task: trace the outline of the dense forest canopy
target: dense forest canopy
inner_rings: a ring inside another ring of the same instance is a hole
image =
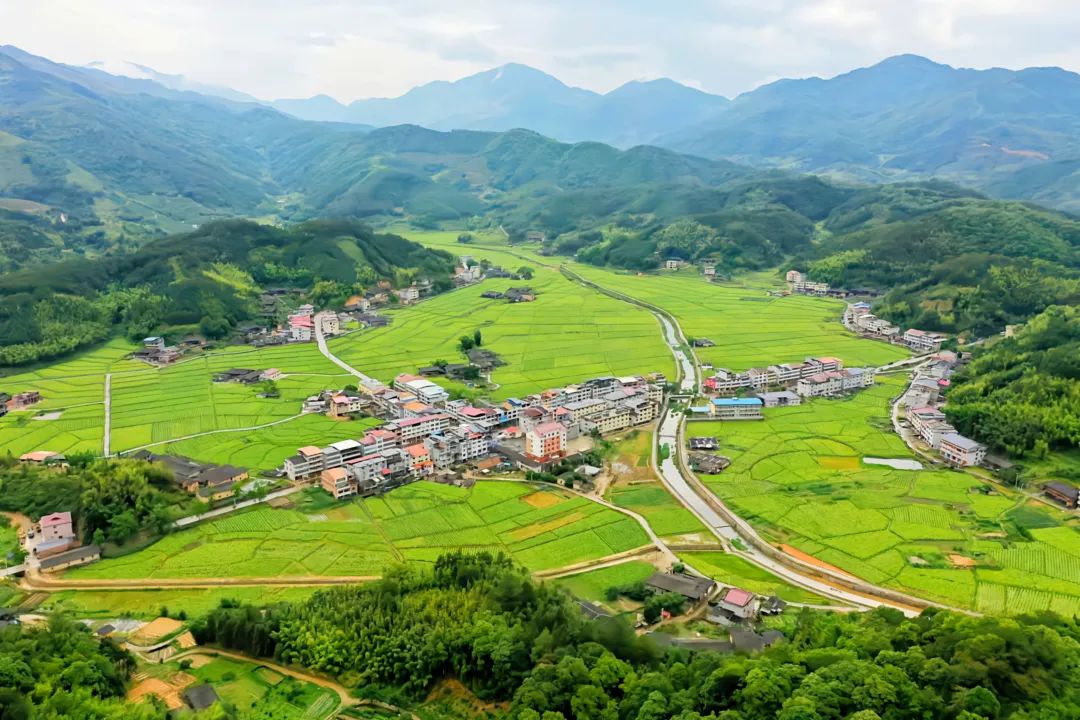
[[[169,713],[162,705],[146,703],[128,704],[125,700],[127,682],[135,667],[135,658],[109,638],[95,638],[86,626],[61,615],[53,615],[44,626],[10,625],[0,630],[0,717],[8,720],[165,720]]]
[[[429,277],[437,290],[449,289],[453,259],[448,253],[431,250],[394,235],[380,234],[354,221],[314,221],[282,229],[246,221],[225,221],[207,225],[194,232],[154,241],[129,254],[91,259],[78,259],[32,268],[0,277],[0,364],[17,365],[53,357],[120,332],[136,340],[168,326],[196,326],[209,337],[222,337],[240,322],[256,316],[260,287],[295,287],[310,290],[323,281],[351,291],[387,278],[400,287],[415,278]]]
[[[226,603],[195,629],[199,639],[329,672],[362,693],[406,702],[422,698],[436,680],[456,676],[483,699],[511,701],[510,716],[521,720],[602,719],[758,720],[893,719],[1072,718],[1080,698],[1074,675],[1080,656],[1080,626],[1050,614],[1009,619],[981,618],[931,610],[911,620],[894,610],[841,614],[801,611],[786,641],[756,656],[661,651],[650,639],[637,636],[623,619],[584,621],[574,600],[550,585],[539,585],[499,555],[442,555],[431,570],[399,569],[368,585],[319,591],[308,601],[263,609]]]
[[[1045,456],[1048,451],[1080,447],[1080,305],[1051,307],[1031,320],[1012,337],[999,340],[984,349],[978,349],[972,362],[956,375],[945,408],[949,420],[962,432],[969,433],[993,446],[1017,455]]]

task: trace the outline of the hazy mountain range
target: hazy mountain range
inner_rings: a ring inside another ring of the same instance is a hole
[[[606,94],[569,86],[544,72],[514,63],[452,81],[424,83],[399,97],[356,100],[346,106],[327,96],[269,101],[263,103],[300,119],[378,126],[413,124],[436,130],[467,129],[497,131],[526,128],[567,143],[592,140],[624,148],[647,143],[713,159],[727,159],[748,165],[827,174],[847,180],[875,182],[938,177],[962,183],[1001,197],[1027,199],[1080,212],[1080,75],[1057,68],[971,70],[951,67],[912,55],[902,55],[834,77],[776,81],[730,100],[665,79],[630,82]],[[204,95],[247,104],[264,102],[228,88],[204,86],[136,64],[96,65],[92,68],[118,73],[144,93],[148,82],[175,93]]]

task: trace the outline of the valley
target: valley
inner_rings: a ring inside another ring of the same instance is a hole
[[[1080,233],[1075,176],[1078,76],[1059,69],[967,70],[904,54],[836,77],[775,81],[731,100],[663,78],[586,91],[519,63],[348,105],[327,97],[271,101],[132,63],[69,65],[0,45],[0,717],[67,720],[334,720],[399,717],[414,720],[977,720],[1072,717],[1080,699],[1073,682],[1080,593]],[[308,36],[329,54],[338,40]]]

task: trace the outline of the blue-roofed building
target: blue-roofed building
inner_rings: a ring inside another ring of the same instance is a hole
[[[710,406],[690,406],[690,412],[696,415],[708,415],[712,414]]]
[[[718,419],[725,420],[740,420],[763,419],[762,409],[763,401],[757,397],[748,397],[746,398],[716,398],[711,401],[712,415]]]

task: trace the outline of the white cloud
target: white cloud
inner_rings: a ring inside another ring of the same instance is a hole
[[[435,79],[452,79],[506,62],[523,62],[554,74],[566,82],[603,91],[634,78],[667,76],[710,91],[733,95],[778,77],[831,75],[899,53],[912,52],[955,65],[1019,67],[1054,64],[1080,70],[1080,9],[1073,0],[760,0],[687,0],[663,4],[650,0],[472,0],[315,0],[304,3],[281,0],[39,0],[26,2],[0,2],[0,41],[74,65],[96,60],[136,62],[205,83],[224,84],[263,97],[298,97],[324,92],[343,100],[400,94],[415,85]]]

